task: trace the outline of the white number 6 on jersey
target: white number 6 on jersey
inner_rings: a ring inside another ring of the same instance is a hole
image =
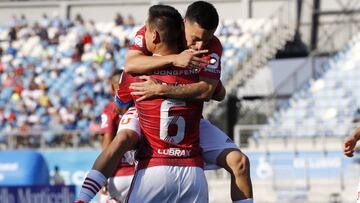
[[[183,139],[185,134],[185,120],[183,117],[179,116],[169,116],[169,112],[173,106],[174,107],[184,106],[187,104],[183,101],[172,99],[167,99],[162,102],[160,110],[161,114],[160,115],[160,139],[164,140],[168,142],[176,144],[180,143]],[[177,125],[177,132],[175,136],[169,136],[168,133],[168,129],[171,124],[173,124]]]

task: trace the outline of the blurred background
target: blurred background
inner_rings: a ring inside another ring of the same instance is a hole
[[[353,159],[343,157],[342,146],[345,137],[350,135],[360,121],[360,1],[351,0],[210,0],[218,10],[221,21],[216,33],[222,43],[224,50],[222,58],[222,81],[227,90],[227,98],[222,102],[209,102],[204,109],[204,115],[229,135],[250,158],[255,201],[259,203],[286,202],[336,203],[345,202],[355,202],[357,197],[357,186],[360,174],[360,157],[357,152]],[[178,0],[159,1],[143,0],[129,0],[107,1],[93,0],[55,1],[48,0],[36,1],[18,1],[0,0],[0,202],[17,202],[11,194],[29,189],[29,194],[41,193],[45,196],[43,202],[55,202],[41,192],[48,185],[59,185],[47,190],[64,198],[73,198],[84,178],[101,149],[100,126],[100,116],[104,107],[111,101],[109,79],[113,72],[122,68],[128,46],[133,42],[136,31],[143,25],[149,5],[160,3],[172,5],[183,14],[192,1]],[[230,202],[229,179],[227,172],[219,170],[207,172],[211,203]]]

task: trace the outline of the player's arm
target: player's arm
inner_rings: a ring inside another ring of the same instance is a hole
[[[355,147],[358,140],[359,142],[360,138],[360,128],[356,129],[352,136],[349,137],[345,140],[343,148],[345,156],[352,157],[354,152]]]
[[[141,97],[137,101],[149,99],[155,97],[165,97],[178,99],[191,100],[207,101],[213,98],[219,100],[219,101],[223,99],[225,95],[225,89],[223,88],[221,83],[219,83],[217,79],[205,78],[201,77],[199,82],[185,85],[181,86],[176,86],[162,85],[157,81],[148,76],[142,76],[139,78],[144,80],[144,82],[140,82],[132,83],[129,88],[134,91],[130,94]],[[215,90],[221,91],[223,92],[218,92],[214,94]],[[220,85],[218,88],[218,83]]]
[[[103,139],[102,144],[102,148],[105,149],[108,147],[113,139],[113,135],[110,133],[106,133],[102,134]]]
[[[208,62],[207,60],[197,57],[198,55],[203,54],[208,52],[207,50],[203,50],[197,51],[186,50],[179,54],[176,54],[164,56],[149,56],[145,55],[142,51],[138,50],[129,50],[125,59],[124,69],[127,73],[132,74],[143,74],[148,73],[156,69],[165,68],[173,66],[184,68],[200,68],[206,65]]]
[[[217,101],[221,101],[225,98],[226,94],[226,90],[221,81],[222,80],[219,80],[216,87],[211,99]]]

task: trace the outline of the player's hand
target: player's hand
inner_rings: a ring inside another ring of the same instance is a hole
[[[353,134],[353,135],[347,138],[344,143],[343,150],[345,155],[349,157],[352,157],[353,155],[356,144],[359,139],[360,135],[360,129],[358,128]]]
[[[183,68],[200,69],[205,67],[209,64],[208,60],[198,57],[199,55],[208,53],[208,50],[197,50],[197,51],[190,49],[186,50],[185,50],[176,56],[173,63],[174,66]]]
[[[145,81],[143,82],[139,82],[131,83],[129,87],[129,88],[133,90],[131,93],[131,95],[136,96],[141,96],[135,101],[137,102],[152,98],[158,96],[160,96],[160,94],[162,86],[158,81],[154,79],[149,76],[140,76],[139,78]]]

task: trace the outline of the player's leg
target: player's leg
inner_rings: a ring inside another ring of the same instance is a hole
[[[253,202],[248,199],[253,199],[252,185],[250,175],[250,165],[249,160],[247,156],[237,149],[224,149],[217,158],[217,164],[226,170],[231,174],[231,196],[233,201],[235,202],[238,200],[247,200],[247,202]]]
[[[109,178],[108,181],[107,187],[108,189],[108,193],[110,197],[111,198],[117,200],[121,202],[125,202],[126,197],[128,193],[133,177],[134,176],[131,175],[127,176],[118,176]]]
[[[82,200],[84,203],[88,203],[105,184],[106,184],[107,178],[111,177],[115,171],[117,167],[119,162],[124,154],[135,147],[139,139],[139,136],[141,132],[136,113],[134,113],[132,109],[127,110],[129,113],[124,114],[119,124],[118,132],[114,139],[109,146],[104,150],[101,153],[97,158],[91,170],[87,175],[83,184],[79,195],[78,200]]]
[[[252,202],[252,187],[250,175],[250,165],[249,160],[232,141],[226,134],[206,120],[202,119],[200,122],[200,145],[204,152],[204,159],[206,163],[205,169],[209,169],[224,168],[231,174],[231,199],[235,202],[241,201],[246,202]]]

